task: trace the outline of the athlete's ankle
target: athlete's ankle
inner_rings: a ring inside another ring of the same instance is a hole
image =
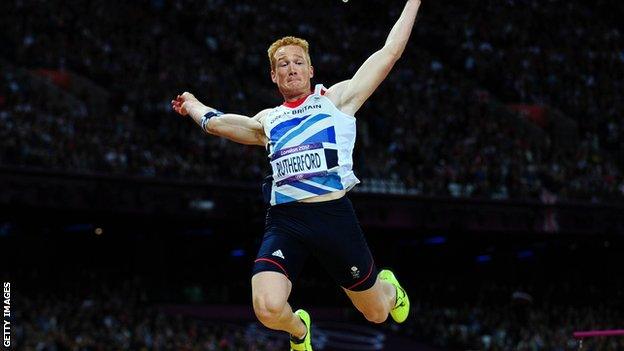
[[[391,299],[392,305],[391,304],[392,308],[390,309],[394,309],[398,306],[399,302],[399,299],[398,301],[399,294],[398,287],[397,287],[393,285],[394,297]]]
[[[303,341],[307,335],[307,329],[306,329],[303,335],[300,337],[295,336],[295,338],[299,341]]]
[[[306,326],[304,321],[301,319],[300,319],[302,324],[304,328],[303,334],[300,333],[299,335],[303,335],[301,337],[295,336],[300,340],[304,340],[307,335],[308,329],[307,331],[307,326]]]
[[[387,281],[382,280],[382,283],[387,285],[388,289],[384,289],[385,295],[389,297],[388,300],[390,303],[390,309],[394,309],[397,306],[398,302],[398,288],[393,284]]]
[[[297,317],[301,322],[302,327],[303,325],[303,330],[302,334],[301,332],[295,334],[291,334],[294,339],[299,342],[299,341],[303,341],[307,335],[308,329],[303,319],[300,318],[302,317],[297,316]]]

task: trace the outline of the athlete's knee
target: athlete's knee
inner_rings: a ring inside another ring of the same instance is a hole
[[[349,295],[354,305],[363,315],[368,321],[375,323],[383,323],[388,318],[389,310],[389,304],[387,303],[380,285],[376,285],[368,290],[361,292],[348,292]]]
[[[367,320],[373,323],[379,324],[384,322],[387,320],[388,316],[388,311],[382,308],[368,308],[361,311],[361,312]]]
[[[356,305],[357,309],[361,312],[368,321],[375,323],[383,323],[388,317],[389,312],[388,307],[384,305],[382,300],[373,298],[366,301],[361,301]]]
[[[255,314],[259,321],[268,326],[278,322],[281,315],[286,304],[286,300],[280,297],[273,294],[258,294],[253,297],[253,305]]]

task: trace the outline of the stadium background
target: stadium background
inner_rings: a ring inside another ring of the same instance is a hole
[[[176,116],[168,105],[173,95],[189,90],[203,101],[222,110],[248,114],[281,102],[269,79],[266,47],[279,36],[296,35],[309,39],[316,81],[329,85],[351,76],[368,55],[381,46],[404,1],[200,1],[8,1],[0,3],[0,274],[13,285],[13,348],[31,350],[97,349],[286,350],[285,336],[271,333],[254,322],[250,304],[249,271],[262,234],[264,210],[260,197],[260,181],[267,171],[264,151],[204,135],[191,121]],[[566,350],[578,348],[571,331],[624,327],[622,300],[624,235],[623,119],[624,43],[620,20],[624,9],[619,1],[509,1],[424,2],[407,50],[385,82],[359,112],[354,169],[363,182],[350,194],[379,265],[395,269],[410,293],[414,308],[406,325],[368,325],[314,261],[309,262],[293,293],[294,305],[309,308],[317,324],[317,350]],[[583,350],[616,350],[624,347],[623,337],[586,341]]]

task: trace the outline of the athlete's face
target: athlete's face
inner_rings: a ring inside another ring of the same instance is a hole
[[[274,54],[275,61],[276,63],[271,72],[272,81],[276,83],[281,93],[286,97],[291,97],[310,93],[311,87],[310,81],[313,76],[313,68],[308,61],[304,49],[295,45],[281,46]]]

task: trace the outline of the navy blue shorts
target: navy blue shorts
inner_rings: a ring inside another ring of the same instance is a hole
[[[376,281],[377,271],[370,251],[361,229],[351,202],[345,195],[339,199],[314,203],[294,202],[272,206],[267,211],[264,237],[253,268],[253,274],[265,271],[272,271],[283,273],[291,282],[295,282],[307,258],[312,255],[318,260],[341,287],[354,291],[362,291],[371,288]]]

